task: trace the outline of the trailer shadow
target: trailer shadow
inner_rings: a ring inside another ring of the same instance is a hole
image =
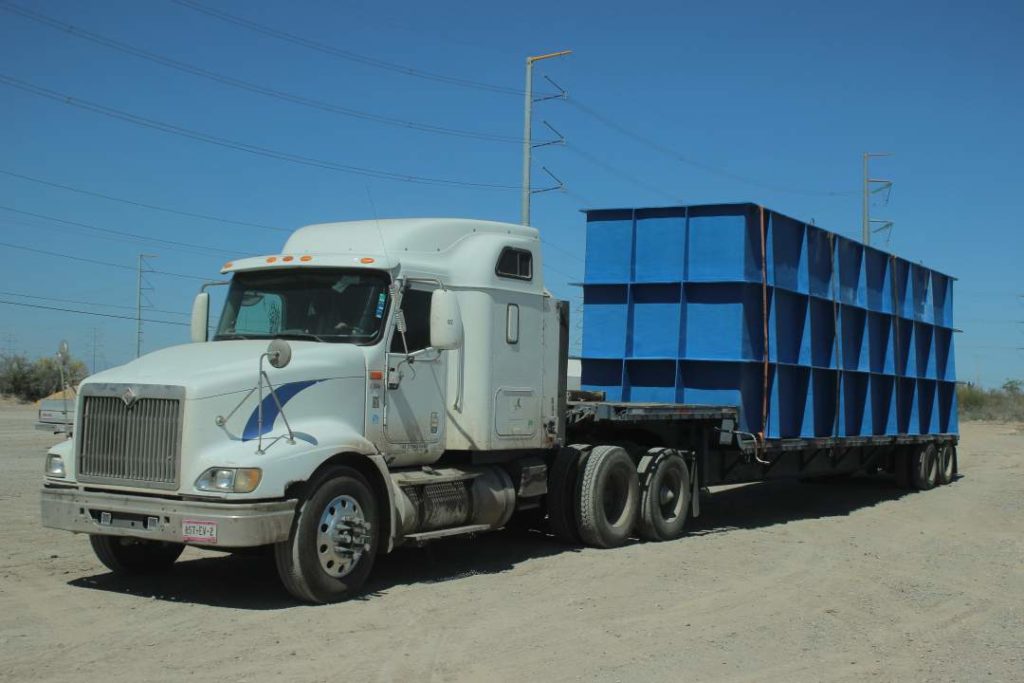
[[[727,532],[731,530],[763,528],[800,520],[841,516],[911,494],[886,478],[857,477],[838,481],[806,481],[783,480],[720,488],[702,499],[702,517],[691,521],[689,534],[697,536]],[[210,555],[178,562],[170,573],[154,576],[124,577],[105,572],[69,581],[70,586],[159,600],[247,610],[277,610],[302,607],[281,587],[270,553],[255,555]],[[581,550],[564,544],[549,534],[534,530],[507,529],[470,538],[454,538],[436,541],[421,548],[401,548],[378,559],[372,576],[359,600],[372,599],[396,587],[439,583],[477,575],[502,573],[525,561]]]
[[[690,524],[690,535],[703,535],[726,532],[735,529],[756,529],[801,520],[843,516],[881,503],[898,499],[913,492],[900,487],[892,480],[885,477],[858,476],[839,479],[778,480],[726,487],[716,490],[702,499],[702,515]]]

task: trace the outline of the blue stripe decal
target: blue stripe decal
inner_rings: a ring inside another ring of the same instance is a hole
[[[284,384],[279,386],[274,390],[278,401],[283,406],[293,397],[307,388],[325,380],[309,380]],[[273,396],[268,392],[262,400],[263,417],[262,434],[266,434],[272,431],[275,422],[280,412]],[[250,415],[243,431],[242,442],[253,440],[260,436],[259,427],[259,407],[257,406]]]

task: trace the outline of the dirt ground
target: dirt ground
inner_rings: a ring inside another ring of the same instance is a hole
[[[1023,680],[1024,672],[1024,436],[1019,426],[965,423],[958,482],[926,493],[906,493],[881,480],[860,479],[841,484],[773,483],[715,490],[688,537],[666,544],[637,544],[615,550],[570,549],[538,534],[503,532],[398,552],[379,561],[365,598],[325,607],[296,606],[280,587],[269,561],[188,549],[171,574],[160,578],[116,579],[93,557],[86,538],[39,527],[38,492],[45,448],[59,438],[32,430],[32,407],[0,405],[0,680],[64,681],[267,680],[322,681],[334,680],[427,681],[475,680],[695,681]]]

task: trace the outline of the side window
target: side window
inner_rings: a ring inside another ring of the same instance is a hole
[[[500,254],[496,267],[496,274],[501,277],[504,277],[527,280],[532,280],[532,253],[526,250],[509,247],[505,247]]]
[[[429,319],[432,292],[412,289],[408,289],[403,293],[402,304],[406,325],[405,339],[410,353],[427,348],[430,344]],[[392,352],[401,353],[405,352],[401,334],[396,330],[392,338],[391,347]]]

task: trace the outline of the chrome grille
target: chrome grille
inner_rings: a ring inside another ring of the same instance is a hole
[[[83,395],[82,418],[78,436],[78,472],[80,481],[168,489],[177,489],[180,455],[182,400],[175,398],[157,398],[141,396],[128,403],[119,396],[101,395]]]

